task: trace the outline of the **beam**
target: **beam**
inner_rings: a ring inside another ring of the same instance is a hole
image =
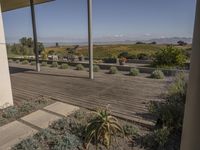
[[[184,121],[183,128],[182,139],[181,146],[181,150],[199,150],[200,148],[200,116],[199,118],[200,110],[200,0],[197,0],[196,9],[196,16],[194,29],[193,40],[192,53],[191,62],[191,66],[189,78],[189,83],[188,87],[187,94],[185,109]]]
[[[7,52],[5,38],[3,22],[1,8],[1,2],[0,4],[0,109],[3,108],[14,105],[13,104],[13,98],[12,94],[11,83],[10,79],[8,63]]]
[[[35,54],[36,66],[36,71],[38,72],[40,71],[39,56],[38,47],[37,32],[36,25],[35,12],[35,8],[33,0],[30,0],[31,13],[32,23],[33,35],[34,49]]]
[[[92,0],[87,0],[88,6],[88,42],[89,58],[89,77],[90,79],[94,79],[93,66],[93,44],[92,29]]]

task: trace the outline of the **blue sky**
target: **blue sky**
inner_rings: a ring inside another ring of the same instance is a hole
[[[138,40],[168,37],[192,37],[193,27],[194,21],[196,0],[93,0],[93,28],[95,41],[108,41],[131,40]],[[56,1],[36,6],[37,29],[39,40],[43,42],[81,42],[87,40],[87,0],[56,0]],[[27,36],[32,36],[31,20],[30,15],[30,8],[25,8],[17,10],[3,13],[4,24],[7,42],[16,42],[20,37]]]

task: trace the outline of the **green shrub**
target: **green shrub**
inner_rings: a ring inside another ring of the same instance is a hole
[[[39,148],[38,141],[32,138],[28,138],[30,139],[26,139],[22,141],[18,144],[13,147],[12,150],[35,150]]]
[[[140,73],[139,69],[135,68],[131,68],[129,74],[131,76],[138,76]]]
[[[14,61],[18,64],[19,62],[20,64],[20,60],[19,60]]]
[[[59,142],[54,146],[53,147],[54,150],[73,150],[77,148],[77,147],[81,145],[80,143],[81,143],[78,137],[72,134],[66,133],[65,134]]]
[[[53,68],[57,68],[58,67],[58,63],[56,62],[52,62],[51,67]]]
[[[163,148],[167,142],[168,140],[168,136],[169,138],[170,133],[169,129],[167,127],[163,127],[165,128],[158,129],[154,131],[155,142],[156,141],[158,143],[159,147]]]
[[[141,53],[137,55],[137,58],[140,60],[146,60],[150,59],[150,55],[145,53]]]
[[[79,120],[83,119],[86,115],[86,113],[81,111],[76,111],[74,114],[74,118],[78,119]]]
[[[118,71],[117,67],[111,67],[109,71],[109,74],[117,74],[118,72]]]
[[[93,70],[95,72],[99,72],[100,68],[98,65],[94,65]]]
[[[24,60],[23,62],[22,60],[22,64],[27,65],[25,64],[29,64],[29,61],[28,60]]]
[[[144,147],[146,147],[150,148],[154,150],[165,150],[166,147],[170,136],[170,131],[167,127],[163,127],[165,128],[157,129],[151,133],[146,135],[143,139],[143,142],[142,143]]]
[[[106,63],[116,63],[117,61],[117,59],[113,57],[108,57],[110,58],[103,58],[103,62]]]
[[[183,54],[185,53],[184,50],[176,48],[172,46],[167,46],[166,48],[162,49],[155,54],[155,57],[153,62],[153,66],[158,67],[175,67],[173,66],[183,67],[186,62],[186,56]]]
[[[18,108],[14,106],[10,107],[9,107],[3,110],[2,117],[5,118],[9,119],[10,118],[14,118],[18,116],[19,112]]]
[[[61,64],[60,69],[68,69],[69,68],[68,64],[64,63],[65,64]]]
[[[128,59],[137,59],[137,55],[135,54],[129,54],[127,58]]]
[[[129,54],[128,52],[121,52],[118,56],[118,58],[123,58],[121,57],[125,58],[128,58]]]
[[[41,66],[47,66],[48,65],[47,62],[43,62],[42,61]]]
[[[156,70],[152,72],[151,77],[151,78],[156,79],[164,79],[165,75],[164,74],[161,70]]]
[[[11,63],[14,61],[11,59],[9,59],[8,62]]]
[[[22,113],[28,113],[35,109],[35,104],[34,104],[30,102],[25,102],[20,106],[19,107],[19,112]]]
[[[123,129],[125,136],[136,136],[134,137],[138,136],[138,131],[134,126],[126,124],[126,125],[123,126]]]
[[[76,70],[84,70],[84,66],[82,64],[78,64],[76,67]]]
[[[156,124],[156,128],[159,129],[156,133],[162,137],[162,139],[156,138],[153,139],[157,139],[157,143],[159,143],[159,145],[163,145],[166,136],[168,131],[165,130],[169,130],[171,136],[167,139],[170,143],[171,138],[173,141],[173,145],[174,147],[178,147],[180,146],[182,127],[183,123],[184,111],[185,103],[186,99],[187,81],[184,74],[182,73],[178,73],[169,87],[167,94],[165,97],[166,101],[164,102],[158,102],[156,101],[151,103],[149,107],[149,111],[155,116],[157,120]],[[161,132],[162,130],[163,134],[159,133],[159,131]]]
[[[31,61],[31,65],[36,65],[36,61]]]

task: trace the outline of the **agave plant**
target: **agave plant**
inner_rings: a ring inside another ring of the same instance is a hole
[[[98,148],[98,143],[100,143],[104,145],[108,150],[111,144],[112,138],[112,137],[117,135],[119,133],[123,134],[123,130],[118,121],[117,118],[113,117],[111,114],[111,113],[108,108],[104,109],[100,109],[94,112],[91,112],[95,114],[94,118],[89,121],[86,127],[85,144],[85,148],[88,149],[90,143],[94,140],[96,147],[97,150]]]

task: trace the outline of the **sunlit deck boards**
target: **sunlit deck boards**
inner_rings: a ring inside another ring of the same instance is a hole
[[[144,77],[131,77],[123,75],[111,75],[103,73],[103,72],[95,74],[96,77],[94,81],[88,79],[88,71],[63,70],[49,68],[45,69],[39,73],[29,70],[16,68],[21,65],[11,65],[11,78],[14,97],[14,101],[18,102],[22,100],[28,100],[35,97],[40,96],[38,95],[50,96],[57,100],[76,105],[82,107],[91,109],[95,108],[99,106],[104,106],[110,104],[113,111],[116,115],[127,119],[143,121],[148,111],[146,106],[149,101],[158,99],[158,97],[161,93],[165,91],[166,81],[162,81],[149,79]]]

